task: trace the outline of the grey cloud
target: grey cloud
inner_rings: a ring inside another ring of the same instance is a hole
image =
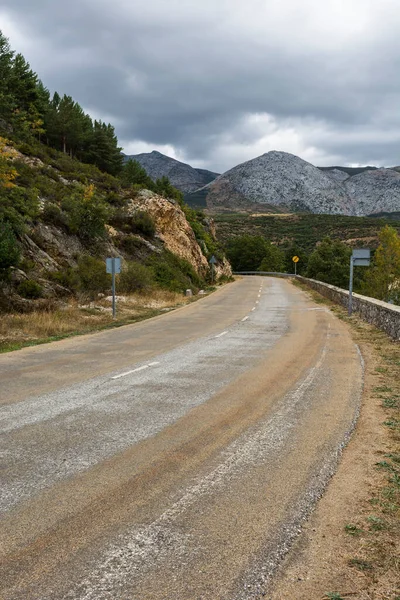
[[[316,156],[336,156],[346,163],[360,163],[375,157],[382,164],[398,163],[399,141],[387,138],[386,131],[399,126],[397,111],[400,97],[400,82],[397,75],[400,58],[400,45],[394,36],[395,28],[389,19],[384,29],[380,29],[383,21],[369,23],[364,37],[356,31],[353,40],[345,33],[335,45],[335,30],[324,43],[323,35],[315,31],[317,41],[309,40],[303,21],[288,20],[277,33],[266,19],[264,33],[256,16],[230,22],[229,11],[241,8],[237,0],[210,2],[145,0],[104,2],[100,0],[71,0],[67,3],[50,0],[2,0],[0,9],[30,36],[29,54],[21,49],[50,89],[71,94],[86,108],[115,120],[119,137],[126,141],[141,140],[155,146],[169,144],[180,150],[181,154],[212,168],[225,169],[231,167],[227,145],[232,137],[238,149],[235,155],[239,158],[241,144],[245,158],[252,148],[262,151],[258,143],[266,132],[247,126],[245,116],[260,113],[270,114],[276,125],[272,139],[279,143],[279,130],[285,131],[289,121],[303,139],[299,147],[309,153],[316,146]],[[365,129],[375,133],[367,142],[354,140],[354,134]],[[247,8],[261,11],[269,2],[248,0]],[[281,0],[282,8],[296,7],[296,0]],[[323,122],[322,136],[314,136],[315,124]],[[45,57],[40,49],[44,44],[48,50]],[[305,0],[304,5],[312,7],[313,0]],[[289,146],[275,149],[291,151]],[[352,16],[344,13],[343,20]]]

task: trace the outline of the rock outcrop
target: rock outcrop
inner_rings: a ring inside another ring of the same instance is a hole
[[[203,254],[185,215],[179,206],[175,203],[147,190],[142,190],[130,203],[128,209],[131,214],[139,210],[143,210],[150,214],[155,223],[157,234],[164,244],[166,248],[175,254],[187,260],[195,269],[200,275],[205,275],[208,269],[208,265],[207,260]]]
[[[195,169],[189,165],[164,155],[156,151],[149,153],[144,153],[136,155],[126,156],[126,160],[130,158],[140,163],[150,177],[155,181],[163,176],[167,176],[174,187],[184,192],[191,192],[204,186],[216,178],[219,174],[202,169]]]

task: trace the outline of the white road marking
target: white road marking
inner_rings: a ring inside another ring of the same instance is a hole
[[[159,364],[159,362],[153,362],[148,364],[137,368],[112,377],[113,380],[121,378],[137,372],[145,370],[152,366]]]
[[[256,304],[259,304],[259,301],[256,301]]]
[[[227,334],[228,332],[229,331],[225,331],[221,333],[214,337],[217,338],[221,337]]]
[[[317,362],[309,371],[306,377],[284,396],[277,411],[254,433],[242,435],[226,447],[217,466],[187,488],[179,498],[157,518],[147,525],[129,529],[105,550],[95,566],[83,581],[83,591],[79,596],[82,600],[95,600],[107,597],[110,589],[120,589],[130,575],[149,559],[153,562],[166,556],[178,547],[181,552],[187,551],[189,535],[180,534],[176,525],[177,519],[206,495],[210,496],[238,476],[243,470],[255,465],[264,464],[267,456],[278,448],[282,448],[291,432],[292,425],[290,420],[296,407],[311,387],[326,356],[330,332],[328,331],[322,352]]]
[[[256,307],[254,307],[250,310],[255,311]]]
[[[261,296],[261,294],[258,294],[258,298],[262,297]]]
[[[249,319],[249,316],[247,316],[245,317],[241,320],[243,322]]]

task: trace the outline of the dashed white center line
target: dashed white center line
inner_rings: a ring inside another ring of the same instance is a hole
[[[256,304],[259,304],[259,301],[256,301]]]
[[[249,316],[244,317],[241,321],[244,322],[248,320],[249,318]]]
[[[261,296],[261,294],[258,294],[258,298],[262,297]]]
[[[217,338],[221,337],[227,334],[228,332],[229,331],[225,331],[221,333],[214,337]]]
[[[250,310],[255,311],[256,307],[254,307]]]
[[[112,377],[113,380],[121,378],[127,376],[131,374],[145,370],[152,366],[159,364],[159,362],[153,362],[148,364],[137,368]]]

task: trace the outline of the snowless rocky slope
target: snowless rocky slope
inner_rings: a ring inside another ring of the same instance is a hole
[[[361,216],[381,212],[393,212],[400,211],[400,173],[392,169],[379,169],[367,170],[359,174],[351,176],[339,169],[321,170],[296,156],[283,152],[272,151],[237,166],[220,176],[203,188],[205,194],[207,207],[216,210],[257,210],[261,212],[283,212],[288,211],[352,215]],[[190,194],[186,197],[190,202]]]
[[[157,151],[152,151],[154,152],[128,156],[126,158],[138,161],[154,181],[166,175],[174,186],[184,192],[191,192],[204,186],[216,178],[219,174],[202,169],[196,169],[187,164],[181,162],[162,154]]]

